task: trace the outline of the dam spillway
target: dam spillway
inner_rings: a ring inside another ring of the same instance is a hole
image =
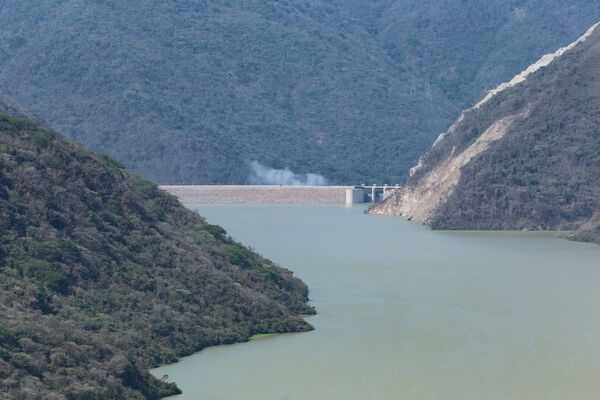
[[[350,204],[371,202],[374,197],[376,202],[382,199],[398,187],[385,185],[381,186],[301,186],[279,185],[165,185],[160,188],[177,197],[185,204]]]

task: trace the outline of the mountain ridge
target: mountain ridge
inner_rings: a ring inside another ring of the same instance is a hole
[[[597,199],[599,192],[597,150],[600,144],[596,111],[600,98],[597,81],[600,62],[600,32],[596,23],[586,41],[581,41],[546,66],[529,75],[527,79],[498,92],[487,101],[465,111],[449,131],[443,136],[422,156],[418,167],[413,169],[407,185],[394,197],[371,212],[376,213],[403,215],[437,229],[533,229],[574,230],[592,220],[600,207]],[[465,153],[476,148],[493,130],[497,130],[494,140],[490,140],[453,169],[447,168],[452,162],[457,163]],[[452,176],[451,184],[444,184]]]
[[[248,178],[250,162],[256,160],[269,167],[324,175],[331,183],[401,182],[435,135],[445,130],[455,115],[487,87],[494,86],[534,61],[534,56],[574,40],[600,13],[593,2],[583,1],[568,4],[554,0],[519,0],[466,3],[460,0],[415,2],[403,0],[379,0],[368,3],[351,0],[327,2],[314,0],[221,2],[180,0],[167,3],[156,0],[113,2],[48,0],[32,8],[17,0],[6,0],[0,6],[0,92],[12,97],[61,131],[90,148],[107,153],[146,178],[162,184],[244,184]]]

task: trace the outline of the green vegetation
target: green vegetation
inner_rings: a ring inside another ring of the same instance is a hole
[[[461,171],[461,177],[456,189],[435,212],[429,224],[436,229],[530,229],[575,230],[595,215],[600,209],[600,74],[600,30],[597,29],[590,39],[528,78],[526,82],[504,91],[477,110],[467,112],[463,121],[457,125],[456,130],[427,153],[423,158],[424,168],[409,180],[409,185],[415,185],[426,171],[464,149],[496,121],[504,117],[529,111],[514,122],[505,136],[491,145],[489,149],[470,161]],[[589,241],[597,240],[596,226],[590,221],[586,229],[573,237]]]
[[[256,334],[305,331],[313,328],[300,317],[315,311],[308,304],[308,287],[291,273],[232,240],[223,228],[205,223],[203,218],[185,208],[173,197],[158,189],[156,185],[128,173],[120,164],[109,157],[92,153],[64,140],[60,135],[22,119],[0,114],[0,398],[20,399],[155,399],[179,392],[175,384],[156,379],[147,372],[148,368],[176,360],[208,346],[248,340]],[[0,110],[11,111],[10,107],[0,103]]]
[[[206,226],[206,231],[211,234],[214,238],[218,240],[222,240],[224,239],[226,234],[227,234],[226,230],[220,226],[216,225],[208,224]]]
[[[0,91],[86,146],[109,154],[144,177],[160,183],[246,183],[252,159],[274,168],[289,167],[297,173],[316,172],[336,183],[403,182],[408,170],[440,131],[444,131],[457,113],[484,91],[511,77],[542,55],[572,41],[600,18],[600,9],[596,0],[494,0],[486,1],[332,0],[251,0],[242,2],[215,0],[132,1],[46,0],[33,6],[20,0],[2,0],[0,7]]]

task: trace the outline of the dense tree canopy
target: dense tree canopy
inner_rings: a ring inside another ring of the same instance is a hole
[[[334,183],[401,182],[420,154],[466,105],[487,89],[512,76],[541,55],[571,42],[600,17],[600,11],[595,0],[495,0],[491,1],[437,0],[414,1],[404,0],[288,0],[284,1],[144,0],[125,1],[47,0],[37,2],[35,7],[20,0],[5,0],[0,3],[0,91],[86,146],[106,152],[146,178],[162,183],[245,183],[252,160],[274,168],[290,167],[295,173],[319,172]]]
[[[107,156],[92,153],[64,140],[59,134],[23,119],[0,114],[0,398],[26,399],[154,399],[177,391],[177,387],[151,377],[146,369],[201,350],[205,346],[246,340],[256,333],[303,331],[312,329],[299,315],[315,313],[307,304],[308,288],[289,271],[277,266],[230,238],[222,227],[209,224],[152,183],[127,172],[120,163]],[[0,104],[0,110],[15,110]]]

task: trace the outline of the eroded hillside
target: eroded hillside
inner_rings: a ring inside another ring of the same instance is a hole
[[[436,229],[548,229],[573,230],[585,223],[600,209],[600,86],[600,29],[591,30],[576,46],[561,53],[553,62],[512,85],[505,85],[486,101],[465,112],[446,134],[442,136],[422,158],[405,187],[399,193],[372,212],[403,215],[426,224]]]

